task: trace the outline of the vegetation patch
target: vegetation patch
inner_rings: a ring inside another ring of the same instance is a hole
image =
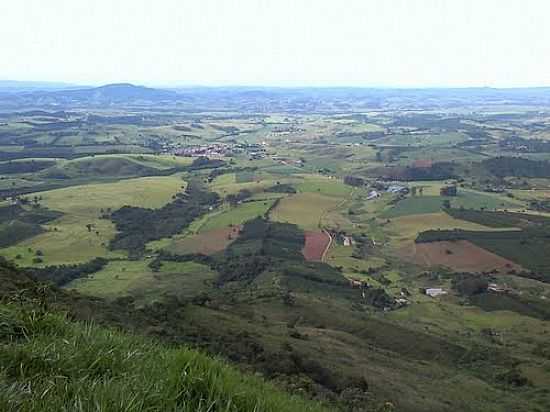
[[[484,293],[471,296],[468,301],[472,304],[479,307],[484,310],[489,312],[496,311],[509,311],[517,313],[524,316],[528,316],[544,320],[550,320],[550,309],[547,303],[545,302],[525,298],[516,294],[500,294]]]
[[[80,264],[52,266],[48,266],[41,268],[27,268],[28,273],[34,278],[40,281],[48,281],[53,283],[58,286],[63,286],[76,279],[88,276],[104,268],[107,264],[108,260],[104,258],[96,258],[88,262]]]
[[[284,184],[279,184],[269,187],[265,189],[266,192],[281,193],[295,194],[296,190],[294,186],[290,184],[288,184],[282,183]]]
[[[539,178],[543,178],[550,177],[550,161],[532,160],[519,157],[506,157],[502,156],[484,160],[482,164],[489,172],[498,177],[514,176],[518,177]]]
[[[192,171],[196,170],[209,169],[213,169],[220,168],[226,166],[226,162],[222,160],[218,159],[211,159],[205,156],[202,156],[195,159],[191,164],[192,165],[187,166],[187,170]]]
[[[188,185],[185,192],[177,194],[175,200],[158,209],[149,209],[129,206],[125,206],[111,214],[111,219],[115,224],[118,232],[110,244],[111,249],[124,249],[129,251],[131,255],[138,256],[144,252],[146,243],[179,233],[197,218],[219,203],[219,196],[214,193],[205,191],[199,184],[193,182]]]
[[[235,177],[236,183],[245,183],[252,182],[256,180],[256,174],[254,171],[250,170],[251,171],[245,170],[247,171],[243,171],[237,172]]]
[[[409,181],[418,181],[441,180],[451,179],[457,177],[452,163],[442,162],[436,162],[438,163],[433,163],[428,167],[405,167],[397,166],[376,168],[368,171],[369,175],[376,177],[392,180]]]
[[[63,176],[67,179],[72,178],[108,177],[112,176],[121,177],[129,177],[152,176],[162,174],[166,174],[166,172],[162,172],[157,168],[148,166],[127,157],[119,156],[100,156],[95,157],[79,159],[67,162],[53,169],[47,170],[47,175],[54,178]],[[172,169],[169,173],[175,173]]]
[[[416,214],[435,213],[449,208],[464,209],[478,209],[476,210],[513,208],[519,205],[504,198],[490,195],[468,190],[468,191],[459,190],[457,197],[431,196],[410,196],[399,200],[382,214],[382,217],[396,217]]]
[[[31,173],[35,173],[50,167],[56,164],[56,162],[51,160],[36,160],[32,159],[30,160],[8,161],[0,163],[0,174],[8,174]]]
[[[540,225],[550,225],[550,217],[539,215],[500,211],[495,212],[458,208],[449,208],[444,211],[454,218],[468,221],[484,225],[485,226],[497,228],[509,228],[514,227],[523,228]]]
[[[0,223],[5,223],[14,220],[30,224],[44,224],[63,216],[62,212],[51,210],[41,207],[36,206],[40,199],[36,198],[36,202],[33,207],[24,207],[19,204],[4,207],[0,207]]]
[[[0,309],[2,351],[0,355],[0,409],[34,411],[73,409],[76,403],[84,410],[119,411],[122,406],[128,412],[151,410],[185,410],[201,412],[220,410],[229,412],[262,411],[320,411],[324,409],[317,404],[286,395],[258,378],[244,375],[220,361],[184,347],[170,348],[144,338],[128,335],[88,324],[72,323],[61,315],[40,311],[33,307],[1,304]]]
[[[27,223],[13,219],[12,221],[6,222],[0,224],[0,247],[6,247],[14,245],[22,241],[33,237],[44,232],[44,229],[40,225],[32,223]]]

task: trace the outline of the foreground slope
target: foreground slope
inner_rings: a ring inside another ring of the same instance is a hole
[[[87,323],[72,322],[64,315],[47,310],[53,298],[51,291],[40,287],[3,264],[0,268],[0,278],[5,286],[0,311],[0,410],[37,411],[51,410],[154,411],[180,410],[185,411],[322,411],[322,407],[282,393],[260,379],[245,375],[220,361],[184,347],[167,347],[147,339]],[[59,300],[68,300],[67,296],[61,296]]]

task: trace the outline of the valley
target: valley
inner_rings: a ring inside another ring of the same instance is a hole
[[[241,90],[161,90],[113,84],[98,89],[0,96],[0,255],[18,271],[58,289],[60,293],[103,302],[130,314],[116,326],[173,345],[185,345],[224,359],[243,372],[257,374],[285,392],[322,404],[329,411],[544,411],[550,409],[550,354],[547,347],[550,330],[550,140],[549,96],[536,89],[513,93],[495,89],[404,91],[357,89],[337,91],[291,89]],[[40,97],[40,110],[30,104]]]

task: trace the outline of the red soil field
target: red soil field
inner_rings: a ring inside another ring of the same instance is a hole
[[[238,237],[240,226],[236,226],[232,227],[211,230],[206,232],[173,241],[174,242],[166,249],[174,253],[179,253],[183,254],[188,253],[198,253],[208,255],[216,253],[223,250]]]
[[[431,167],[433,163],[431,160],[425,159],[419,159],[421,160],[416,160],[413,164],[414,167],[421,168],[429,168]]]
[[[520,265],[484,249],[468,241],[465,240],[452,242],[444,241],[414,244],[416,245],[411,256],[415,263],[427,266],[445,266],[457,271],[479,272],[488,271],[495,269],[502,273],[505,273],[513,269],[517,271],[523,269]]]
[[[324,253],[330,242],[330,237],[327,233],[319,231],[305,231],[305,244],[302,253],[307,261],[321,261]]]

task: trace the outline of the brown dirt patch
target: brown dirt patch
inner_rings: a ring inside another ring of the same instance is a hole
[[[213,230],[179,239],[175,239],[166,249],[170,252],[180,254],[198,253],[206,255],[210,255],[224,250],[238,237],[240,226],[232,226]]]
[[[330,242],[330,236],[324,232],[320,231],[305,231],[305,244],[302,252],[306,260],[311,261],[321,261],[323,257],[324,252],[329,244]]]
[[[502,273],[505,273],[513,269],[517,271],[524,270],[521,266],[511,261],[486,250],[468,241],[461,240],[454,242],[444,241],[415,244],[401,250],[401,255],[417,264],[424,266],[445,266],[457,271],[477,272],[490,271],[495,269]]]
[[[413,162],[413,167],[422,168],[431,168],[433,163],[431,160],[425,159],[420,159]]]

